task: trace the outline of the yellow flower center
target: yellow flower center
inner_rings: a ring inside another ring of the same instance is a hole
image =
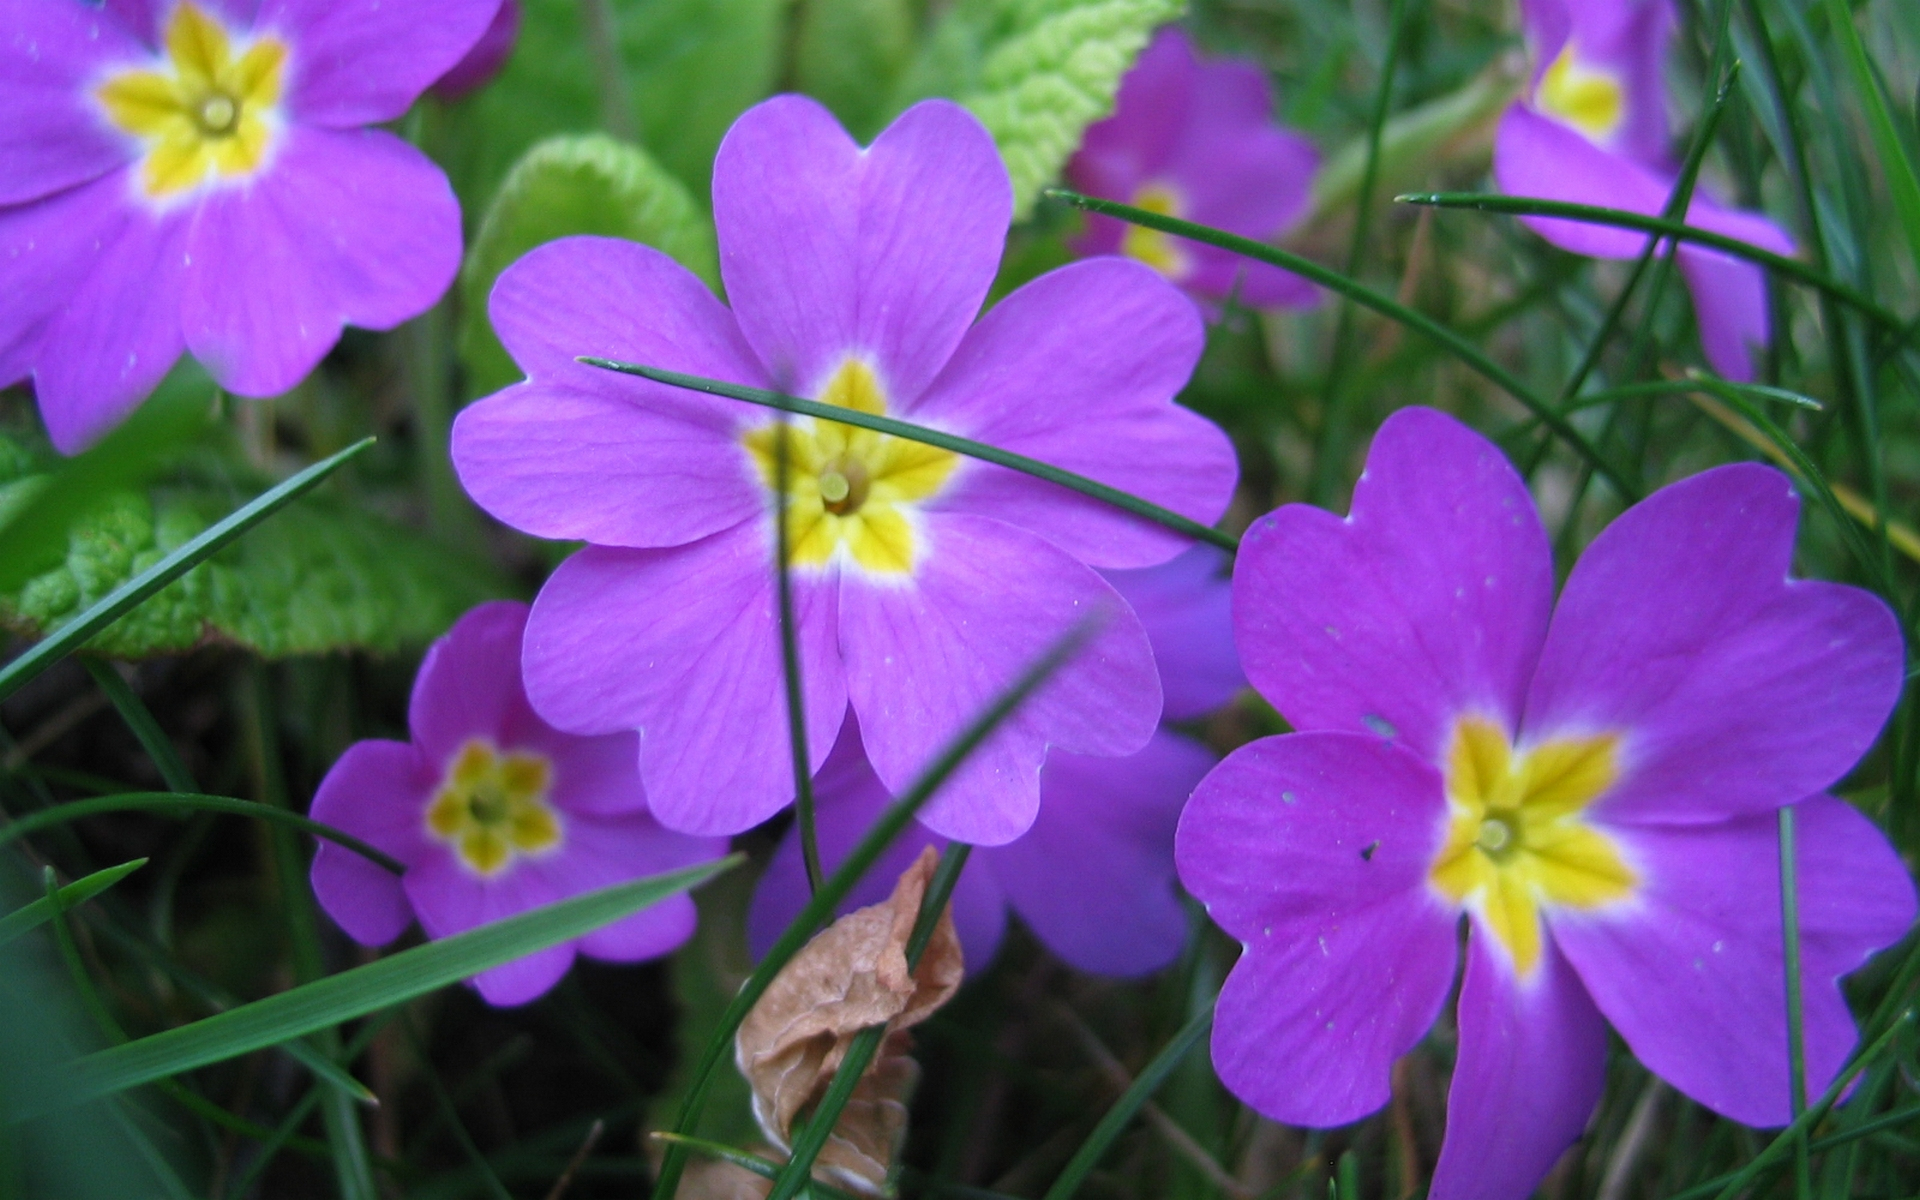
[[[485,878],[499,874],[519,855],[539,855],[559,848],[564,836],[559,816],[546,800],[551,781],[551,762],[543,755],[521,752],[503,753],[488,740],[477,738],[467,741],[453,757],[426,813],[426,826],[433,836],[451,845],[465,866]]]
[[[1536,92],[1536,105],[1540,111],[1573,128],[1595,143],[1604,145],[1612,139],[1625,116],[1625,93],[1621,80],[1611,72],[1590,66],[1576,59],[1574,44],[1569,42],[1542,76]]]
[[[278,122],[277,106],[282,94],[287,47],[278,38],[262,37],[236,42],[218,21],[189,0],[180,0],[166,25],[163,54],[155,66],[125,69],[110,76],[95,93],[111,123],[145,143],[140,183],[149,197],[160,199],[217,180],[243,178],[256,172],[267,157]]]
[[[1143,262],[1171,280],[1176,282],[1185,277],[1190,267],[1190,256],[1173,235],[1135,225],[1129,225],[1123,236],[1122,253]],[[1133,206],[1164,216],[1183,217],[1185,210],[1183,198],[1177,190],[1165,183],[1148,183],[1139,188],[1129,202]]]
[[[921,550],[912,515],[917,503],[931,497],[945,484],[957,463],[957,455],[928,445],[830,421],[800,418],[784,426],[772,423],[747,432],[743,443],[767,487],[778,486],[780,436],[786,431],[789,555],[796,567],[825,567],[844,549],[854,563],[870,572],[886,575],[910,574]],[[887,413],[885,390],[869,364],[850,356],[836,369],[818,398],[823,402],[878,415]]]
[[[1488,930],[1502,943],[1522,977],[1534,970],[1541,953],[1540,909],[1549,904],[1590,910],[1630,895],[1637,878],[1611,839],[1581,819],[1581,813],[1610,788],[1620,775],[1617,735],[1556,739],[1517,753],[1496,723],[1472,716],[1458,723],[1444,769],[1450,811],[1447,838],[1430,871],[1431,882],[1449,899],[1476,909]]]

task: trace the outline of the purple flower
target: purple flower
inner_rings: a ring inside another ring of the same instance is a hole
[[[1041,779],[1041,805],[1032,829],[1012,843],[975,850],[955,889],[954,915],[970,974],[985,969],[997,952],[1010,906],[1060,960],[1089,973],[1127,977],[1158,970],[1178,957],[1188,926],[1174,886],[1173,835],[1182,804],[1215,759],[1201,743],[1162,728],[1141,752],[1121,759],[1054,753],[1048,756]],[[1159,567],[1107,574],[1139,615],[1150,637],[1162,680],[1169,720],[1196,719],[1223,705],[1245,683],[1231,640],[1230,597],[1220,552],[1203,546]],[[850,721],[815,783],[820,852],[828,871],[842,862],[893,798],[865,762],[857,726]],[[756,955],[764,953],[809,898],[796,830],[789,830],[759,884],[749,916],[749,939]],[[841,907],[844,913],[884,898],[896,877],[929,845],[943,850],[947,840],[918,825],[897,840]]]
[[[816,102],[783,95],[747,111],[724,139],[714,166],[714,207],[729,309],[665,253],[619,240],[573,237],[537,249],[503,273],[490,302],[495,329],[530,379],[465,409],[454,430],[453,458],[468,492],[493,515],[534,535],[591,542],[551,577],[535,603],[525,651],[529,696],[548,721],[580,733],[641,730],[641,765],[654,811],[668,827],[712,835],[750,828],[786,806],[794,790],[778,633],[773,530],[776,424],[765,410],[585,367],[574,356],[598,355],[801,394],[931,425],[1028,454],[1137,493],[1203,522],[1222,513],[1236,477],[1231,444],[1213,425],[1172,403],[1203,345],[1200,321],[1180,293],[1142,264],[1112,257],[1067,266],[1019,289],[974,323],[1002,253],[1012,189],[989,134],[957,104],[919,103],[862,150]],[[1088,613],[1108,615],[1091,642],[969,760],[925,812],[940,834],[986,845],[1013,840],[1033,822],[1045,749],[1109,756],[1136,752],[1150,738],[1162,704],[1146,634],[1094,567],[1146,566],[1175,555],[1183,541],[1160,527],[1024,474],[837,423],[798,419],[791,426],[790,518],[795,602],[811,761],[818,771],[852,707],[879,780],[898,792],[1045,648]]]
[[[32,378],[53,444],[72,453],[113,426],[188,349],[227,390],[249,396],[277,395],[298,383],[336,342],[345,323],[385,330],[427,308],[450,284],[461,253],[459,210],[445,176],[426,157],[390,133],[361,127],[395,119],[474,44],[493,12],[493,0],[118,0],[0,0],[0,264],[0,385]]]
[[[443,937],[591,890],[713,859],[725,853],[725,842],[665,831],[647,810],[631,733],[579,738],[553,729],[528,704],[518,671],[526,605],[494,601],[470,611],[430,649],[415,682],[409,714],[412,743],[368,739],[351,746],[323,779],[311,808],[313,818],[359,837],[406,864],[401,878],[330,842],[322,842],[312,866],[312,885],[323,908],[356,942],[379,946],[399,936],[416,916],[429,937]],[[473,980],[483,996],[496,1006],[525,1003],[544,993],[566,973],[576,953],[624,963],[663,955],[689,937],[696,919],[691,899],[678,895],[580,938],[490,969]]]
[[[1265,74],[1252,62],[1229,60],[1200,63],[1183,31],[1164,27],[1122,82],[1113,117],[1091,126],[1065,174],[1077,190],[1256,239],[1268,239],[1284,232],[1305,214],[1320,155],[1308,139],[1274,124],[1271,92]],[[1074,248],[1083,255],[1121,253],[1141,260],[1197,296],[1220,300],[1231,294],[1250,307],[1307,306],[1317,303],[1318,291],[1299,276],[1210,247],[1094,214]]]
[[[1678,169],[1669,152],[1663,60],[1672,22],[1668,0],[1522,0],[1523,20],[1536,65],[1531,89],[1504,114],[1497,133],[1493,166],[1498,187],[1511,194],[1661,215],[1678,178]],[[1750,348],[1768,343],[1771,325],[1763,270],[1715,251],[1683,243],[1676,259],[1692,296],[1703,349],[1710,365],[1727,379],[1750,380],[1755,373]],[[1724,208],[1701,186],[1694,187],[1686,222],[1787,256],[1795,252],[1791,238],[1765,215]],[[1548,217],[1521,219],[1551,243],[1574,253],[1603,258],[1636,258],[1646,249],[1645,233]]]
[[[479,39],[462,59],[432,86],[433,94],[443,102],[457,100],[487,84],[499,73],[512,53],[521,23],[521,10],[518,0],[499,0],[499,6],[491,22]]]
[[[1247,949],[1220,994],[1212,1053],[1223,1083],[1266,1116],[1288,1123],[1333,1127],[1362,1117],[1388,1100],[1390,1066],[1435,1020],[1454,980],[1462,913],[1470,924],[1447,1133],[1431,1195],[1521,1200],[1582,1130],[1603,1089],[1608,1021],[1648,1068],[1703,1105],[1749,1125],[1785,1124],[1790,1107],[1775,813],[1796,806],[1807,1077],[1816,1092],[1835,1076],[1857,1035],[1836,979],[1902,935],[1915,913],[1913,886],[1886,839],[1850,805],[1824,794],[1868,749],[1901,689],[1903,648],[1895,618],[1875,596],[1851,587],[1789,578],[1798,504],[1784,475],[1757,464],[1722,466],[1668,487],[1623,514],[1587,548],[1555,605],[1550,545],[1522,480],[1494,446],[1448,417],[1416,407],[1393,415],[1378,432],[1347,518],[1295,504],[1262,518],[1245,540],[1234,578],[1235,636],[1252,683],[1301,732],[1257,741],[1233,753],[1199,786],[1180,823],[1176,853],[1182,882]]]

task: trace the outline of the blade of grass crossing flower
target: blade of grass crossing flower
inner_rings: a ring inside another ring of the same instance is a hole
[[[169,789],[181,793],[198,793],[199,789],[181,761],[175,749],[148,709],[128,683],[110,663],[84,653],[79,659],[150,757]]]
[[[1640,486],[1614,464],[1607,461],[1580,431],[1569,424],[1546,400],[1464,338],[1437,321],[1312,260],[1272,246],[1201,225],[1131,206],[1055,188],[1049,194],[1075,207],[1209,245],[1286,270],[1343,295],[1439,343],[1464,364],[1515,398],[1630,500],[1641,498]]]
[[[37,900],[0,918],[0,947],[5,945],[64,912],[103,892],[148,863],[149,859],[141,858],[90,874],[59,889],[54,895]]]
[[[819,891],[823,877],[819,852],[803,690],[792,592],[789,514],[790,499],[791,449],[789,424],[784,413],[777,418],[775,449],[776,558],[774,566],[778,596],[783,670],[795,788],[795,817],[799,831],[802,859],[810,893]]]
[[[1209,1006],[1190,1020],[1155,1057],[1100,1120],[1045,1193],[1044,1200],[1070,1200],[1095,1166],[1140,1110],[1211,1027],[1214,1010]]]
[[[1778,826],[1788,1060],[1790,1111],[1796,1119],[1806,1108],[1806,1085],[1801,956],[1801,934],[1798,911],[1796,846],[1794,809],[1789,805],[1778,811]],[[1802,1130],[1793,1143],[1798,1200],[1809,1200],[1812,1190],[1806,1130]]]
[[[693,1072],[692,1079],[671,1133],[690,1137],[702,1110],[714,1071],[730,1051],[735,1031],[778,973],[821,926],[937,790],[988,736],[1084,645],[1096,626],[1090,617],[1063,635],[936,757],[901,797],[886,808],[860,841],[780,935],[724,1011]],[[685,1162],[686,1148],[670,1142],[656,1177],[653,1200],[673,1200]]]
[[[59,628],[0,670],[0,701],[11,695],[51,665],[83,645],[91,637],[296,498],[313,489],[353,457],[374,443],[369,437],[296,474],[211,527],[130,580],[70,622]]]
[[[1238,539],[1131,494],[1040,461],[999,448],[923,426],[857,410],[714,379],[591,356],[581,356],[576,360],[588,366],[641,377],[672,386],[756,404],[780,411],[859,427],[928,445],[1016,470],[1087,495],[1183,534],[1234,552],[1238,546]]]
[[[1916,267],[1920,267],[1920,177],[1896,127],[1882,92],[1878,75],[1855,26],[1852,10],[1845,0],[1826,0],[1825,10],[1833,37],[1837,40],[1854,86],[1854,93],[1866,117],[1868,127],[1897,216]]]
[[[203,811],[224,812],[282,824],[342,846],[397,875],[405,871],[404,865],[376,848],[347,833],[293,812],[256,802],[221,796],[164,792],[121,794],[68,802],[22,816],[0,827],[0,846],[52,826],[97,815],[127,811]]]

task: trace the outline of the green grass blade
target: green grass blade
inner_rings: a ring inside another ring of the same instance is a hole
[[[76,906],[105,891],[148,862],[148,858],[141,858],[90,874],[57,890],[53,896],[41,898],[0,918],[0,947],[5,945],[48,921],[58,914]]]
[[[649,1135],[655,1140],[671,1146],[679,1146],[696,1153],[732,1164],[769,1180],[777,1179],[782,1165],[769,1159],[704,1139],[665,1132],[656,1132]],[[814,1195],[832,1200],[857,1200],[855,1194],[816,1179],[809,1186]]]
[[[519,957],[570,940],[693,887],[743,860],[735,856],[595,891],[405,951],[184,1026],[83,1057],[68,1068],[62,1103],[75,1103],[169,1077],[340,1024],[401,1003]],[[33,1115],[16,1108],[10,1118]]]
[[[1877,76],[1854,22],[1853,13],[1846,0],[1826,0],[1825,9],[1833,36],[1838,41],[1859,102],[1865,114],[1869,130],[1899,222],[1916,266],[1920,268],[1920,178],[1892,119]]]
[[[1078,208],[1209,245],[1292,272],[1351,299],[1439,343],[1465,365],[1515,398],[1631,502],[1643,494],[1638,484],[1604,456],[1546,400],[1456,332],[1437,321],[1312,260],[1263,243],[1146,210],[1061,189],[1047,193]]]
[[[82,646],[91,637],[296,498],[313,489],[347,461],[374,443],[369,437],[301,471],[228,516],[118,588],[69,623],[59,628],[0,670],[0,700],[5,699],[58,660]]]
[[[779,418],[775,449],[775,570],[784,686],[795,789],[794,804],[804,870],[810,893],[819,891],[824,876],[819,853],[803,687],[792,592],[789,514],[791,463],[790,429],[784,413]]]
[[[205,811],[224,812],[283,824],[331,842],[362,856],[396,875],[404,873],[404,864],[354,836],[304,816],[275,806],[228,797],[167,792],[128,793],[75,801],[34,812],[0,827],[0,847],[47,827],[99,814],[126,811]]]
[[[1806,1076],[1804,1042],[1803,999],[1801,987],[1801,932],[1798,914],[1797,864],[1794,809],[1788,805],[1778,812],[1779,872],[1781,896],[1790,1108],[1792,1116],[1799,1117],[1806,1107]],[[1807,1131],[1803,1131],[1793,1140],[1798,1200],[1810,1200],[1811,1186]]]
[[[662,369],[583,355],[578,361],[597,368],[633,375],[668,385],[756,404],[772,409],[863,428],[936,447],[1018,471],[1092,497],[1187,536],[1233,551],[1238,549],[1238,539],[1131,494],[1043,462],[993,446],[896,419],[779,393]]]
[[[111,664],[89,655],[81,655],[82,664],[109,699],[123,720],[147,752],[169,789],[179,793],[196,793],[200,790],[180,759],[174,747],[149,710],[127,682]]]

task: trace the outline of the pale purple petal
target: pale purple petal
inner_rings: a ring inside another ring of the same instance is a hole
[[[1592,144],[1580,133],[1515,103],[1501,119],[1496,135],[1493,168],[1499,191],[1511,195],[1625,210],[1648,216],[1660,216],[1670,199],[1671,182],[1647,167]],[[1646,249],[1648,234],[1614,227],[1556,218],[1522,217],[1522,222],[1550,243],[1572,253],[1604,258],[1636,258]]]
[[[947,361],[977,313],[995,276],[1011,216],[1012,188],[991,137],[977,119],[947,100],[924,101],[900,116],[863,152],[823,107],[806,97],[786,95],[764,102],[741,116],[724,139],[714,165],[713,198],[724,280],[742,329],[777,385],[812,395],[849,354],[870,359],[896,410],[912,402]]]
[[[1204,524],[1217,520],[1230,498],[1238,472],[1231,443],[1215,425],[1173,402],[1203,349],[1204,333],[1192,303],[1151,269],[1131,260],[1102,258],[1069,265],[1031,282],[1001,302],[966,335],[948,368],[908,414],[918,420],[1065,468],[1153,501]],[[1081,560],[1102,567],[1137,567],[1167,560],[1192,541],[1105,503],[1005,468],[970,462],[934,503],[940,509],[994,517],[1044,535]]]
[[[717,859],[727,851],[725,839],[693,837],[664,829],[651,815],[643,811],[610,817],[598,817],[569,813],[565,815],[566,842],[560,853],[519,863],[513,868],[546,874],[560,895],[576,895]],[[692,898],[680,893],[582,936],[577,945],[588,956],[613,961],[636,962],[664,955],[685,941],[695,928],[696,914]]]
[[[530,380],[465,408],[454,425],[452,454],[462,482],[478,504],[506,523],[538,536],[638,547],[684,544],[764,513],[768,500],[739,437],[752,414],[748,406],[578,364],[575,356],[593,355],[757,386],[768,384],[730,313],[697,277],[659,250],[618,239],[573,237],[540,246],[506,269],[493,290],[490,309],[494,327]]]
[[[1307,505],[1289,505],[1255,523],[1243,541],[1234,577],[1235,638],[1250,682],[1298,729],[1340,729],[1396,739],[1430,761],[1436,762],[1458,714],[1477,711],[1515,729],[1552,601],[1552,563],[1547,538],[1522,479],[1495,445],[1452,418],[1429,409],[1411,408],[1391,415],[1375,437],[1347,520]]]
[[[438,774],[410,744],[370,739],[356,743],[341,756],[321,782],[309,811],[310,818],[355,836],[409,865],[437,852],[426,839],[423,815]],[[413,920],[413,911],[399,877],[355,852],[321,838],[311,868],[311,884],[322,909],[355,940],[364,945],[382,945],[399,936]]]
[[[302,124],[346,128],[383,123],[400,118],[423,91],[457,64],[475,44],[494,16],[499,0],[263,0],[254,23],[255,31],[280,33],[292,47],[286,104],[293,118]]]
[[[443,172],[420,152],[384,130],[335,131],[296,127],[285,132],[275,163],[249,187],[216,189],[199,206],[189,246],[192,261],[183,316],[189,346],[223,386],[244,396],[274,396],[297,385],[337,341],[343,324],[386,330],[430,307],[448,287],[459,265],[461,246],[459,207]]]
[[[1141,753],[1123,758],[1090,757],[1055,751],[1049,755],[1042,777],[1040,811],[1031,830],[1011,844],[978,850],[1004,889],[1012,906],[1045,946],[1069,966],[1095,974],[1129,978],[1159,969],[1177,959],[1187,933],[1187,919],[1178,896],[1173,857],[1174,832],[1187,797],[1213,764],[1214,755],[1196,741],[1161,730]]]
[[[504,66],[514,47],[521,21],[521,9],[517,0],[499,0],[495,14],[480,38],[455,66],[434,83],[431,90],[438,99],[452,102],[489,83]]]
[[[909,581],[868,580],[849,571],[841,581],[839,633],[848,689],[876,774],[893,792],[904,793],[945,747],[1084,617],[1101,622],[1089,641],[975,751],[921,811],[921,820],[942,835],[976,844],[995,845],[1015,839],[1031,825],[1039,803],[1040,768],[1049,744],[1080,753],[1115,755],[1137,752],[1153,733],[1162,701],[1149,643],[1137,620],[1104,579],[1039,537],[994,520],[955,514],[931,514],[923,521],[924,557]]]
[[[588,547],[560,566],[535,601],[523,655],[528,693],[537,712],[561,729],[589,735],[636,729],[642,732],[641,769],[652,809],[667,827],[700,835],[742,832],[782,809],[794,793],[770,538],[757,521],[673,550],[628,550]],[[823,760],[842,721],[848,699],[837,641],[836,597],[828,586],[795,574],[795,605],[813,766]]]
[[[1691,1098],[1736,1121],[1755,1126],[1782,1126],[1790,1117],[1777,816],[1767,813],[1711,825],[1622,827],[1608,830],[1623,845],[1644,883],[1634,899],[1594,912],[1558,911],[1549,915],[1552,932],[1601,1008],[1642,1062]],[[1842,801],[1821,795],[1795,806],[1806,1080],[1816,1097],[1837,1074],[1856,1042],[1855,1024],[1837,982],[1905,933],[1915,916],[1914,888],[1898,856],[1871,822]]]
[[[527,709],[527,726],[513,739],[515,745],[541,750],[549,756],[554,769],[551,797],[554,806],[569,814],[612,817],[650,809],[639,771],[640,738],[631,731],[583,738],[557,731]]]
[[[488,970],[470,980],[486,1001],[496,1007],[513,1007],[528,1003],[542,996],[563,978],[572,965],[579,943],[569,942],[542,950]]]
[[[1673,165],[1670,157],[1665,78],[1665,57],[1674,18],[1668,0],[1618,0],[1608,3],[1577,3],[1570,5],[1571,23],[1569,32],[1581,61],[1607,69],[1620,80],[1624,105],[1621,125],[1610,140],[1612,148],[1646,166],[1663,169]]]
[[[1444,832],[1446,809],[1439,773],[1413,755],[1366,735],[1311,733],[1258,740],[1234,752],[1199,785],[1180,820],[1175,850],[1180,879],[1245,951],[1220,993],[1213,1036],[1214,1065],[1227,1088],[1269,1119],[1326,1128],[1358,1119],[1388,1101],[1392,1062],[1420,1039],[1437,1015],[1451,985],[1456,957],[1457,912],[1438,901],[1426,878]]]
[[[1788,579],[1798,505],[1788,478],[1768,466],[1740,464],[1713,469],[1662,489],[1618,518],[1586,549],[1563,590],[1528,702],[1524,728],[1529,739],[1610,731],[1623,733],[1624,778],[1599,803],[1594,815],[1608,821],[1705,821],[1777,808],[1833,785],[1868,750],[1899,693],[1904,652],[1896,620],[1881,600],[1864,591],[1836,584]]]
[[[1321,156],[1313,143],[1300,134],[1273,126],[1264,107],[1257,118],[1212,120],[1203,110],[1223,109],[1233,101],[1209,93],[1234,90],[1245,93],[1236,103],[1251,104],[1255,86],[1264,104],[1265,80],[1251,65],[1223,63],[1207,66],[1195,98],[1194,132],[1184,141],[1172,173],[1188,205],[1184,218],[1262,242],[1280,236],[1306,214]],[[1180,283],[1195,293],[1222,299],[1231,294],[1244,307],[1309,306],[1319,301],[1319,289],[1301,277],[1222,249],[1182,240],[1181,245],[1191,264]]]
[[[522,862],[492,878],[482,878],[466,868],[450,850],[440,847],[412,865],[404,878],[404,888],[428,937],[438,939],[497,922],[565,898],[568,892],[542,872],[526,869]],[[575,957],[577,942],[566,942],[492,968],[470,980],[491,1005],[510,1006],[529,1002],[551,988],[566,972]]]
[[[1753,264],[1697,245],[1682,245],[1677,260],[1692,297],[1701,343],[1709,364],[1724,377],[1738,381],[1751,380],[1755,373],[1753,358],[1757,348],[1765,348],[1771,337],[1771,316],[1765,270]],[[1794,243],[1779,226],[1761,214],[1722,209],[1708,197],[1697,196],[1689,215],[1689,223],[1790,257],[1795,251]]]
[[[144,60],[148,53],[113,14],[74,0],[0,0],[0,114],[0,205],[20,204],[97,178],[132,160],[136,146],[111,128],[90,93],[106,64]]]
[[[1607,1033],[1605,1022],[1566,960],[1549,941],[1533,976],[1522,983],[1511,974],[1503,954],[1490,949],[1478,928],[1470,940],[1458,1011],[1458,1052],[1448,1099],[1446,1131],[1430,1192],[1431,1200],[1525,1200],[1584,1129],[1601,1096],[1606,1081]]]
[[[1206,545],[1194,547],[1166,564],[1143,569],[1107,571],[1103,574],[1139,616],[1154,652],[1164,696],[1163,719],[1180,721],[1200,718],[1223,706],[1247,684],[1233,641],[1230,568],[1225,551]]]
[[[137,219],[127,203],[128,173],[120,173],[32,203],[0,208],[0,266],[8,285],[0,290],[0,386],[24,380],[33,372],[38,346],[49,324],[102,261],[108,261],[124,229]]]
[[[118,18],[135,37],[150,46],[157,46],[159,42],[159,13],[165,5],[163,0],[101,0],[99,7]],[[29,6],[37,0],[24,0]]]
[[[414,742],[428,761],[439,768],[471,738],[484,738],[500,746],[509,744],[508,730],[530,717],[520,676],[521,642],[529,607],[516,601],[493,601],[470,610],[430,647],[417,673],[410,700],[409,725]]]
[[[1162,27],[1120,83],[1113,116],[1090,126],[1064,173],[1071,186],[1086,193],[1129,201],[1141,184],[1165,171],[1187,122],[1187,112],[1199,67],[1188,37],[1176,26]]]

